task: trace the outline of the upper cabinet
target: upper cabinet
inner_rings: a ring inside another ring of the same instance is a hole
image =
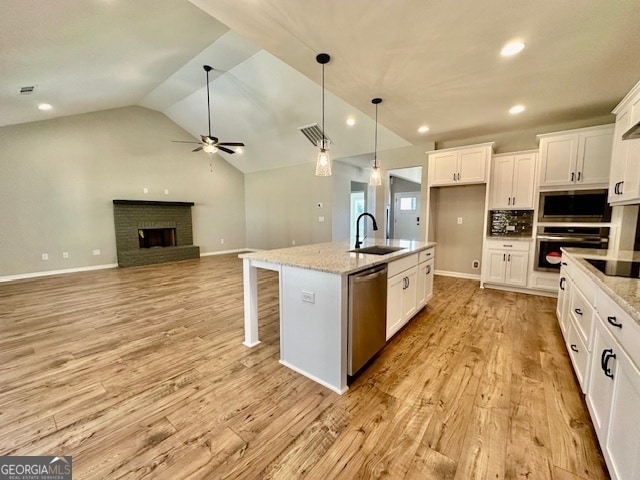
[[[613,111],[616,117],[609,188],[609,203],[615,205],[636,204],[640,203],[640,139],[622,140],[622,135],[632,126],[640,122],[640,81]]]
[[[490,191],[490,209],[534,209],[534,189],[535,169],[537,156],[536,152],[528,152],[505,155],[497,155],[493,157]]]
[[[428,152],[428,180],[429,186],[442,186],[481,183],[486,183],[488,161],[492,153],[493,142],[484,144],[466,147],[446,149],[436,151]]]
[[[538,135],[540,142],[539,150],[540,154],[540,187],[567,187],[574,188],[584,186],[605,185],[609,184],[609,175],[613,137],[613,125],[600,126],[561,132]]]

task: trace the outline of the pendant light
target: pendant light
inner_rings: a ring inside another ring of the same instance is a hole
[[[374,160],[373,167],[371,171],[369,181],[369,185],[374,186],[378,186],[382,185],[382,181],[380,168],[377,161],[377,141],[378,119],[378,105],[382,102],[382,98],[375,98],[371,100],[375,106],[376,110],[375,117],[375,129],[374,152]]]
[[[332,172],[331,157],[328,147],[329,141],[326,137],[325,132],[325,90],[324,67],[330,60],[330,56],[324,52],[316,56],[316,61],[322,65],[322,137],[318,142],[319,152],[317,158],[315,176],[331,176]]]

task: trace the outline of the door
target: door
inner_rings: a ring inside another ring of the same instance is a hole
[[[407,322],[412,317],[416,311],[417,299],[417,276],[418,270],[417,265],[407,270],[403,274],[405,281],[402,298],[403,320],[403,324]]]
[[[627,163],[628,154],[630,142],[621,140],[622,134],[626,132],[631,125],[629,108],[617,113],[614,134],[615,139],[612,150],[612,164],[610,170],[609,194],[608,201],[611,203],[623,199],[625,174]]]
[[[419,240],[420,192],[406,192],[404,193],[396,193],[394,201],[394,227],[393,238],[397,239],[414,240]]]

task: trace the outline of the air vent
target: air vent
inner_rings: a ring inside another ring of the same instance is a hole
[[[319,141],[323,139],[323,133],[321,129],[318,124],[313,124],[301,127],[298,127],[301,132],[314,146],[317,146]],[[325,139],[332,143],[329,137],[325,135]]]
[[[24,95],[33,93],[35,89],[35,86],[26,86],[20,88],[20,94],[22,94]]]

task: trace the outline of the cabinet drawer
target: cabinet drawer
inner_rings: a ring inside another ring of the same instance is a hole
[[[392,277],[418,264],[418,253],[415,253],[397,260],[393,261],[388,264],[388,277]]]
[[[530,241],[514,240],[492,240],[494,239],[486,241],[485,247],[491,249],[505,250],[520,251],[524,251],[528,252],[530,249],[529,244],[530,246]]]
[[[626,351],[636,367],[640,367],[640,326],[613,300],[605,293],[600,290],[596,302],[596,308],[603,323],[620,344],[622,348]]]
[[[570,274],[573,280],[575,286],[581,291],[583,295],[590,304],[595,305],[595,298],[597,289],[595,284],[584,271],[581,270],[579,266],[575,266],[570,269]]]
[[[417,262],[421,263],[430,259],[434,258],[435,249],[433,248],[428,248],[430,249],[423,250],[419,252],[419,261]]]
[[[583,393],[587,393],[588,383],[588,371],[590,355],[580,335],[574,322],[570,320],[567,339],[567,346],[570,357],[573,364],[576,375]]]
[[[593,313],[594,309],[574,283],[570,296],[570,305],[569,312],[577,328],[589,351],[591,350],[593,337],[592,333],[593,327]]]

